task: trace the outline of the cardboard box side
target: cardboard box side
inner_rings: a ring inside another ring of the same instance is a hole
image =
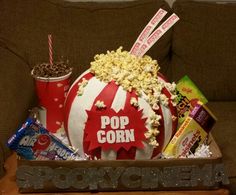
[[[136,190],[140,191],[157,190],[201,190],[218,189],[222,184],[227,183],[227,179],[224,174],[224,168],[222,164],[222,155],[214,139],[211,134],[209,139],[210,147],[212,150],[213,156],[210,158],[188,159],[170,159],[148,160],[124,160],[106,161],[102,160],[92,161],[31,161],[18,158],[17,182],[20,192],[52,192],[85,191],[125,191]]]

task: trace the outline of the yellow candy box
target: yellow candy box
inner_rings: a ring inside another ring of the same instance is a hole
[[[208,108],[203,103],[199,102],[198,102],[194,108],[182,124],[179,129],[174,136],[163,152],[163,156],[167,158],[174,158],[185,157],[190,153],[194,153],[198,146],[202,144],[215,123],[217,119],[216,118]]]

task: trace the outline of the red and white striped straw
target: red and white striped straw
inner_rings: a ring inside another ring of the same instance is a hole
[[[48,35],[48,39],[49,53],[49,61],[52,66],[53,64],[53,54],[52,41],[52,35],[50,34]]]

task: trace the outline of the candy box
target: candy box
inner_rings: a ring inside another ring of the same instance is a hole
[[[209,140],[210,148],[212,154],[211,158],[190,159],[170,159],[148,160],[113,160],[109,161],[101,160],[77,161],[68,160],[66,161],[44,160],[27,160],[19,158],[16,176],[17,184],[21,193],[38,192],[71,192],[75,191],[79,192],[84,191],[131,191],[137,190],[141,191],[168,190],[212,190],[220,188],[223,185],[227,185],[229,182],[226,171],[222,162],[222,155],[216,143],[210,134]]]
[[[180,126],[184,121],[188,115],[193,109],[197,103],[199,101],[200,101],[204,104],[205,104],[209,101],[206,98],[198,88],[194,82],[186,75],[178,81],[176,86],[177,92],[177,101],[178,121],[178,126]]]
[[[195,150],[204,142],[217,119],[216,118],[210,110],[204,105],[200,102],[198,102],[182,124],[169,143],[165,149],[163,153],[164,156],[168,158],[172,157],[176,158],[183,157],[187,156],[190,153],[195,153]]]

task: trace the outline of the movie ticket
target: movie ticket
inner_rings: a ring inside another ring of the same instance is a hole
[[[164,17],[167,13],[168,12],[162,9],[159,9],[153,17],[145,27],[135,42],[130,51],[131,54],[136,55],[137,55],[141,44],[146,41],[146,40],[151,33],[154,29]]]
[[[168,19],[161,24],[161,26],[156,29],[148,38],[145,42],[141,45],[140,50],[139,50],[137,55],[141,57],[159,40],[175,23],[179,20],[179,18],[176,14],[172,14]]]

